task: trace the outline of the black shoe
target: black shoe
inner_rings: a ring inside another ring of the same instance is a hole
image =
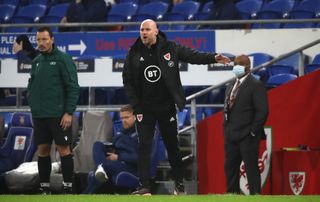
[[[144,187],[138,187],[137,190],[131,193],[133,195],[140,195],[147,196],[151,196],[151,193],[149,189]]]
[[[51,191],[49,187],[40,187],[39,190],[39,194],[44,195],[51,195]]]
[[[73,194],[73,192],[72,187],[63,187],[62,194]]]
[[[183,186],[183,182],[177,181],[175,181],[174,186],[175,186],[173,192],[174,195],[184,195],[186,194],[184,184]]]

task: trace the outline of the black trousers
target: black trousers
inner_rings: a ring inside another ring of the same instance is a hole
[[[143,187],[150,188],[150,158],[152,142],[155,131],[156,122],[158,124],[161,135],[168,153],[168,159],[171,166],[172,171],[174,180],[181,182],[183,178],[183,174],[182,157],[180,151],[177,137],[178,133],[177,122],[176,110],[174,105],[168,110],[157,111],[153,110],[144,110],[142,121],[137,117],[136,121],[139,140],[139,148],[138,169],[138,173],[140,178],[140,182]]]
[[[258,165],[259,145],[260,141],[260,137],[256,136],[249,135],[240,141],[236,142],[230,141],[225,138],[225,163],[224,168],[226,177],[227,185],[227,193],[233,193],[240,194],[240,184],[239,186],[240,178],[240,165],[242,160],[244,161],[249,187],[250,195],[259,194],[261,193],[261,180],[260,173]]]

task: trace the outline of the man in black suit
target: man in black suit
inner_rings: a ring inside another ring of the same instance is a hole
[[[239,183],[240,177],[239,173],[241,161],[243,160],[245,164],[245,168],[247,175],[250,193],[252,195],[261,193],[261,182],[258,164],[259,142],[265,135],[263,126],[267,119],[268,113],[268,102],[266,89],[263,83],[250,74],[250,61],[247,55],[240,55],[235,58],[233,71],[237,78],[227,87],[225,100],[224,113],[224,130],[225,164],[224,166],[227,184],[227,192],[239,194],[240,192],[240,187]]]

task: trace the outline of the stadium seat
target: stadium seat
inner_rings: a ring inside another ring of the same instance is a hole
[[[193,17],[192,21],[193,20],[196,21],[209,20],[210,14],[208,13],[196,13]],[[193,24],[195,25],[187,25],[186,29],[191,30],[202,29],[206,29],[206,28],[204,25],[203,27],[198,24]],[[208,28],[209,30],[209,27]]]
[[[214,4],[214,2],[213,1],[210,1],[206,2],[203,6],[201,10],[202,13],[210,13],[212,11]]]
[[[16,95],[11,95],[4,98],[1,98],[0,101],[0,106],[15,106],[16,104]]]
[[[318,0],[302,0],[302,1],[296,4],[290,13],[290,18],[295,19],[308,19],[318,17],[320,16],[320,1]],[[316,27],[316,24],[314,23],[286,23],[284,26],[284,28],[307,28]]]
[[[52,16],[61,17],[61,18],[65,16],[68,8],[69,7],[69,3],[61,3],[63,4],[58,4],[51,6],[48,12],[47,16]]]
[[[30,161],[30,155],[28,155],[28,159],[26,158],[26,154],[32,142],[33,130],[33,125],[31,115],[30,113],[23,113],[17,112],[12,115],[11,126],[9,129],[7,137],[5,142],[0,149],[0,174],[10,170],[14,169],[19,166],[23,162]]]
[[[311,11],[301,10],[295,10],[290,12],[290,18],[293,19],[311,19],[315,18],[315,14]],[[316,23],[310,22],[306,22],[302,23],[285,23],[283,27],[284,28],[311,28],[316,26]]]
[[[236,2],[236,6],[240,13],[243,19],[257,18],[256,17],[257,12],[261,9],[262,3],[261,1],[249,0],[243,0],[237,3]]]
[[[39,4],[47,6],[49,1],[50,0],[29,0],[29,4]]]
[[[289,82],[290,81],[291,81],[297,78],[297,76],[293,74],[276,74],[278,75],[274,75],[269,78],[266,84],[267,87],[269,88],[273,88]]]
[[[295,6],[293,10],[299,10],[310,11],[314,13],[316,15],[320,14],[319,11],[320,13],[320,1],[318,0],[303,0]]]
[[[292,66],[286,65],[272,65],[268,67],[267,70],[269,77],[274,76],[272,75],[283,74],[294,74],[294,68]]]
[[[2,4],[8,4],[16,6],[14,7],[19,7],[20,5],[21,0],[2,0]]]
[[[288,65],[293,67],[294,69],[294,73],[297,74],[298,74],[300,62],[301,62],[300,53],[295,53],[297,54],[294,54],[275,63],[273,64],[276,65]],[[303,64],[307,64],[308,62],[308,58],[304,53],[303,55]]]
[[[181,129],[185,126],[185,122],[187,117],[188,111],[187,109],[183,109],[183,111],[179,111],[177,112],[178,122],[178,128]]]
[[[270,55],[265,53],[253,53],[248,55],[252,63],[253,68],[258,66],[269,61],[273,59],[273,56]],[[260,80],[265,81],[268,77],[268,76],[267,72],[265,68],[263,68],[259,70],[254,73],[259,76]]]
[[[17,14],[14,16],[21,17],[27,17],[33,19],[33,22],[39,22],[37,21],[41,18],[40,17],[44,16],[47,8],[45,5],[37,4],[31,4],[26,6],[25,6],[18,9]]]
[[[139,177],[129,172],[127,172],[123,171],[123,172],[118,173],[118,175],[112,177],[112,182],[113,186],[120,188],[124,188],[134,190],[132,189],[136,189],[139,185]],[[159,145],[161,141],[161,137],[158,129],[156,128],[151,148],[151,152],[150,157],[151,155],[150,170],[150,177],[153,178],[156,176],[157,167],[159,159]],[[96,188],[100,187],[103,183],[99,183],[95,178],[94,173],[94,171],[90,171],[88,174],[88,184],[87,189],[82,193],[85,194],[93,194],[96,189]]]
[[[261,19],[262,20],[267,19],[271,20],[272,19],[282,19],[282,14],[278,12],[274,11],[264,10],[266,11],[261,11],[257,13],[257,19]],[[281,24],[279,23],[255,23],[250,27],[253,29],[261,28],[266,29],[277,29],[281,27]]]
[[[177,13],[166,13],[163,18],[163,21],[169,21],[167,22],[176,21],[184,21],[188,20],[186,15]],[[178,25],[162,24],[164,25],[159,25],[159,29],[162,30],[183,30],[187,27],[186,25],[176,24]]]
[[[136,13],[138,9],[138,5],[133,3],[127,2],[129,3],[125,3],[113,4],[110,10],[107,15],[107,20],[109,17],[110,16],[114,16],[114,15],[118,16],[122,16],[123,17],[127,20],[130,20],[132,15],[136,14]]]
[[[4,23],[8,22],[13,15],[15,11],[16,7],[13,5],[7,4],[4,4],[0,5],[0,23]]]
[[[147,19],[157,20],[154,15],[144,14],[136,14],[132,16],[130,21],[133,22],[141,22]],[[131,25],[129,26],[130,25],[124,27],[125,32],[126,31],[139,31],[140,29],[140,25]]]
[[[156,19],[157,20],[162,19],[163,16],[168,10],[169,5],[167,3],[161,2],[152,2],[145,4],[139,7],[137,14],[144,14],[148,15],[153,16],[152,19]]]
[[[307,74],[309,73],[320,69],[320,64],[309,64],[305,66],[305,68],[304,73]]]
[[[293,1],[291,0],[274,0],[272,1],[266,2],[262,7],[260,11],[258,12],[257,13],[257,19],[279,19],[286,18],[286,15],[287,17],[289,12],[293,7]],[[251,27],[254,28],[280,28],[282,24],[278,23],[257,24],[256,23]]]
[[[30,24],[34,23],[33,19],[29,17],[18,17],[14,16],[10,19],[10,23],[13,24]],[[5,28],[4,27],[3,32],[8,33],[24,33],[29,32],[30,27],[7,27],[9,28]]]
[[[311,65],[312,64],[320,64],[320,53],[316,55],[312,61]]]
[[[133,3],[139,5],[140,1],[141,0],[119,0],[118,3]]]
[[[184,15],[186,15],[187,20],[188,19],[192,19],[193,15],[198,12],[200,7],[200,3],[199,2],[189,1],[184,1],[180,3],[174,5],[171,11],[171,13],[176,13]]]

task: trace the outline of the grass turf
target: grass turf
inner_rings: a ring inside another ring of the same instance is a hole
[[[0,195],[0,202],[320,202],[320,196],[267,196],[263,195],[257,196],[249,196],[227,195],[198,195],[176,196],[161,195],[147,196],[120,195],[49,195],[45,196],[39,195]]]

